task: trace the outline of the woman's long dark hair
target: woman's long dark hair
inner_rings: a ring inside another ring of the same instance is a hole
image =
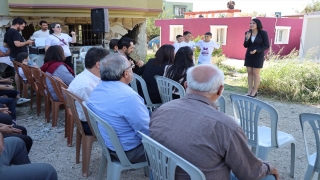
[[[181,47],[177,52],[175,55],[175,58],[173,63],[166,71],[166,77],[178,82],[182,79],[181,85],[183,86],[185,81],[186,81],[186,73],[188,68],[194,66],[193,59],[193,52],[191,48],[186,46],[187,47]]]
[[[64,52],[62,47],[58,45],[53,45],[55,46],[50,46],[47,50],[45,54],[44,61],[44,63],[51,61],[53,61],[64,62],[65,58]]]
[[[257,26],[257,30],[260,31],[264,28],[263,27],[262,24],[260,20],[255,18],[256,19],[253,19],[251,20],[255,22]]]
[[[174,60],[174,46],[167,44],[163,45],[158,49],[158,50],[155,55],[155,59],[154,64],[156,66],[161,66],[165,63],[168,64],[172,64]]]

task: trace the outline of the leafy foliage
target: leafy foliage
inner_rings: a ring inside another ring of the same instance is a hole
[[[320,11],[320,2],[319,0],[315,1],[313,0],[313,2],[308,4],[301,13],[305,13],[308,14],[308,13]]]
[[[173,18],[173,15],[169,15],[171,14],[169,12],[173,9],[170,9],[166,10],[162,10],[164,11],[160,13],[157,18],[147,18],[146,21],[147,31],[146,29],[147,37],[150,40],[155,37],[160,35],[160,28],[156,26],[155,25],[155,20],[168,19]]]

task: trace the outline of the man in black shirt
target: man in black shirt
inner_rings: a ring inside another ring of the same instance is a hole
[[[122,37],[118,42],[118,52],[122,54],[124,56],[133,64],[135,64],[135,68],[134,66],[133,71],[135,73],[137,73],[139,69],[144,63],[142,60],[135,60],[133,59],[129,56],[132,51],[133,53],[133,51],[135,47],[131,38],[126,37]]]
[[[26,24],[26,21],[23,19],[18,17],[13,20],[12,23],[11,27],[8,29],[4,36],[4,40],[3,44],[5,48],[6,47],[10,49],[10,59],[13,60],[16,58],[19,53],[24,52],[28,52],[28,48],[27,50],[28,45],[33,43],[33,41],[31,40],[25,41],[21,34],[20,33],[24,28]],[[18,72],[16,72],[15,76],[15,80],[17,87],[18,91],[20,88],[20,82]]]
[[[230,9],[234,9],[235,3],[234,1],[229,1],[227,4],[227,8]]]

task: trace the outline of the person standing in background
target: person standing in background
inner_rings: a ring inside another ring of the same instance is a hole
[[[41,38],[47,38],[50,34],[49,35],[48,25],[46,21],[40,21],[39,24],[41,28],[40,30],[34,32],[32,36],[31,35],[30,39]]]
[[[71,52],[69,47],[69,43],[76,43],[76,36],[74,31],[71,32],[72,38],[67,34],[61,32],[62,28],[62,26],[58,23],[54,23],[50,24],[50,34],[47,38],[45,42],[45,52],[51,46],[58,45],[62,47],[66,58],[64,62],[66,64],[73,70],[74,66],[73,67]]]
[[[191,32],[187,31],[186,30],[183,34],[184,41],[182,42],[181,43],[180,47],[184,47],[186,46],[190,47],[193,52],[195,52],[196,49],[195,42],[190,39],[192,39],[192,35]],[[195,65],[195,56],[193,56],[193,62]]]
[[[28,53],[28,45],[33,43],[33,41],[31,40],[25,41],[25,40],[21,34],[20,32],[23,30],[26,25],[26,21],[23,19],[18,17],[18,18],[13,19],[11,27],[8,29],[4,36],[4,39],[3,46],[10,49],[10,60],[14,60],[17,56],[19,53],[24,52]],[[15,72],[15,81],[17,89],[18,91],[20,88],[20,81],[18,73],[19,72]]]
[[[181,35],[177,35],[176,37],[176,41],[173,45],[175,49],[175,53],[178,51],[181,46],[181,42],[183,41],[183,36]]]
[[[268,49],[269,47],[269,42],[268,35],[266,31],[262,30],[263,28],[261,21],[258,19],[252,19],[250,23],[250,30],[245,33],[244,47],[247,48],[245,58],[244,64],[247,68],[248,78],[248,91],[247,96],[253,97],[253,98],[257,96],[258,92],[258,88],[260,83],[260,71],[263,66],[264,60],[264,51]]]
[[[205,37],[204,40],[201,40],[196,43],[196,46],[200,48],[200,53],[198,59],[198,64],[210,64],[211,62],[212,56],[212,52],[213,54],[214,49],[219,49],[220,45],[215,42],[216,41],[211,40],[212,36],[212,33],[210,32],[206,32],[204,36]]]

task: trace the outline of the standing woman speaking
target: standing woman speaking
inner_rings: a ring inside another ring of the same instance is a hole
[[[61,32],[62,27],[61,26],[59,23],[51,23],[50,26],[50,35],[46,38],[45,45],[45,51],[51,46],[58,45],[62,47],[66,58],[64,62],[66,64],[72,69],[73,69],[72,58],[71,52],[69,48],[69,43],[75,43],[76,41],[76,36],[74,31],[71,32],[72,38],[67,34]]]
[[[264,51],[269,48],[269,42],[268,35],[266,31],[262,30],[263,28],[261,21],[258,19],[252,19],[250,23],[250,30],[245,33],[245,37],[244,46],[247,49],[245,57],[245,61],[244,66],[248,67],[247,68],[248,78],[248,91],[247,96],[254,97],[256,97],[258,93],[258,89],[260,82],[260,70],[263,66],[264,60]]]

